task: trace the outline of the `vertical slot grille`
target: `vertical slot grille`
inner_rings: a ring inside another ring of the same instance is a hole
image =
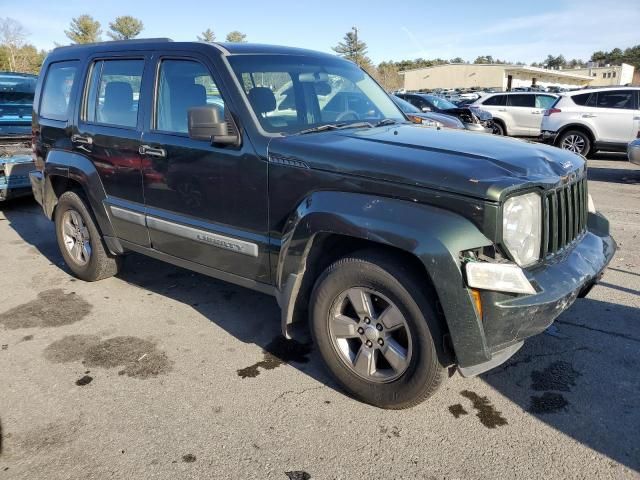
[[[543,204],[544,211],[543,218],[543,256],[557,253],[582,235],[586,229],[587,217],[587,180],[584,178],[546,193]]]

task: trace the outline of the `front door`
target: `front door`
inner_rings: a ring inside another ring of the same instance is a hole
[[[171,54],[154,58],[156,77],[152,86],[155,100],[144,130],[141,150],[144,154],[142,171],[149,233],[153,248],[176,257],[264,283],[269,283],[267,161],[257,156],[248,139],[244,135],[240,146],[216,146],[207,141],[195,140],[188,136],[188,108],[214,104],[224,107],[224,96],[206,59]]]
[[[141,168],[142,158],[139,152],[142,123],[142,114],[138,106],[145,93],[141,91],[146,60],[144,54],[139,57],[128,57],[94,58],[89,68],[78,126],[71,137],[74,150],[90,158],[99,174],[107,196],[106,201],[114,228],[118,237],[142,246],[149,246],[149,239],[144,220],[144,203]]]

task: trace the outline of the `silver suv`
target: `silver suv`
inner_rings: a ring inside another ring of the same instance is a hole
[[[635,139],[640,129],[640,88],[618,87],[583,90],[563,94],[552,107],[545,112],[542,123],[542,137],[544,141],[585,156],[585,157],[599,150],[625,152],[629,142]]]

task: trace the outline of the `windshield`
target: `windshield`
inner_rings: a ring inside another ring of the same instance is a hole
[[[230,57],[229,61],[263,130],[273,133],[295,133],[321,125],[344,124],[359,122],[378,122],[384,119],[405,121],[404,117],[385,91],[380,87],[363,71],[353,64],[338,58],[309,56],[277,55],[243,55]]]
[[[450,109],[457,108],[456,105],[446,99],[435,96],[430,95],[426,95],[425,98],[434,105],[437,109],[442,110],[446,110]]]
[[[423,113],[418,108],[406,101],[394,95],[392,98],[393,100],[404,113]]]

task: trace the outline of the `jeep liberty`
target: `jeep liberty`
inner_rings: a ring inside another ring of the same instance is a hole
[[[428,398],[455,368],[464,376],[475,376],[507,361],[522,345],[525,338],[543,332],[577,297],[586,295],[610,262],[616,247],[606,219],[596,212],[587,190],[587,166],[581,156],[549,146],[459,130],[425,128],[408,121],[386,92],[359,67],[336,56],[294,48],[259,45],[206,43],[148,39],[55,48],[46,59],[36,89],[33,118],[33,147],[36,169],[30,175],[34,196],[54,223],[60,250],[69,269],[82,280],[95,281],[117,274],[124,253],[136,252],[275,296],[281,308],[282,334],[291,338],[293,323],[309,321],[312,338],[331,374],[355,398],[383,408],[408,408]]]

